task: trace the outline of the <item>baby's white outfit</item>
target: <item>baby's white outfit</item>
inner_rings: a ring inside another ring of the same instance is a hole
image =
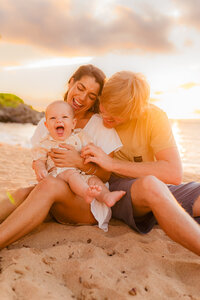
[[[55,167],[54,163],[50,156],[49,157],[48,152],[53,148],[59,148],[59,145],[63,143],[66,144],[71,145],[79,152],[80,152],[82,148],[90,142],[92,142],[92,139],[88,136],[84,130],[78,130],[75,132],[65,140],[64,141],[60,141],[54,140],[48,132],[46,134],[32,149],[32,152],[33,160],[39,160],[37,159],[43,160],[46,164],[47,170],[51,175],[55,177],[62,172],[66,170],[73,169],[78,171],[82,176],[84,180],[84,181],[88,182],[88,179],[92,176],[90,175],[86,175],[85,173],[78,169],[74,167],[65,167],[61,168],[59,167]]]
[[[80,132],[84,131],[89,137],[91,137],[94,144],[102,149],[106,154],[110,154],[111,152],[119,150],[122,146],[121,141],[115,129],[111,128],[106,128],[103,124],[103,120],[99,114],[94,114],[90,119],[82,131],[80,128]],[[103,229],[104,231],[108,231],[108,224],[111,217],[111,209],[104,204],[94,199],[91,204],[91,211],[98,223],[99,228]],[[31,140],[32,145],[34,150],[40,143],[43,140],[47,137],[48,132],[44,124],[45,119],[43,118],[39,123]]]

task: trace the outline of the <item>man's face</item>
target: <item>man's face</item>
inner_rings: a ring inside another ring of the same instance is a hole
[[[104,126],[108,128],[114,128],[119,125],[120,125],[126,121],[122,118],[109,115],[109,114],[102,105],[101,103],[100,105],[100,113],[102,117]]]

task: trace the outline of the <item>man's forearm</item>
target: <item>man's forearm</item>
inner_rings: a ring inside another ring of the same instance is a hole
[[[176,170],[176,165],[172,165],[168,162],[163,160],[152,162],[141,162],[139,163],[126,161],[122,161],[117,159],[113,159],[112,164],[112,169],[111,171],[120,175],[133,178],[137,178],[145,176],[152,175],[156,177],[162,181],[168,184],[180,184],[180,178],[179,173],[181,173]],[[178,169],[180,167],[178,166],[177,166]]]

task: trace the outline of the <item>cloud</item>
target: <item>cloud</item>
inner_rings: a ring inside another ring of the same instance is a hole
[[[117,52],[122,51],[131,52],[135,51],[140,52],[170,52],[174,50],[174,45],[167,39],[172,28],[173,24],[172,18],[168,16],[159,14],[150,6],[144,15],[129,7],[122,4],[117,6],[113,1],[103,1],[102,5],[110,4],[104,12],[99,1],[77,0],[31,0],[27,1],[23,0],[1,0],[0,17],[0,33],[4,41],[29,45],[33,45],[37,47],[44,48],[51,53],[63,55],[91,55],[102,54],[113,51]]]
[[[190,89],[197,86],[200,86],[200,84],[198,83],[193,82],[190,82],[180,85],[180,87],[187,90],[188,89]]]
[[[174,4],[176,5],[180,12],[180,19],[179,17],[180,23],[188,25],[194,27],[198,30],[200,30],[200,1],[198,0],[189,0],[191,1],[183,0],[173,0]]]

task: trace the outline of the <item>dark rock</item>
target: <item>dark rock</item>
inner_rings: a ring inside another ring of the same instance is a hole
[[[6,122],[25,123],[31,123],[35,125],[37,125],[41,118],[44,117],[44,112],[39,112],[33,109],[29,106],[25,104],[20,104],[16,107],[2,107],[4,106],[0,105],[0,122]]]

